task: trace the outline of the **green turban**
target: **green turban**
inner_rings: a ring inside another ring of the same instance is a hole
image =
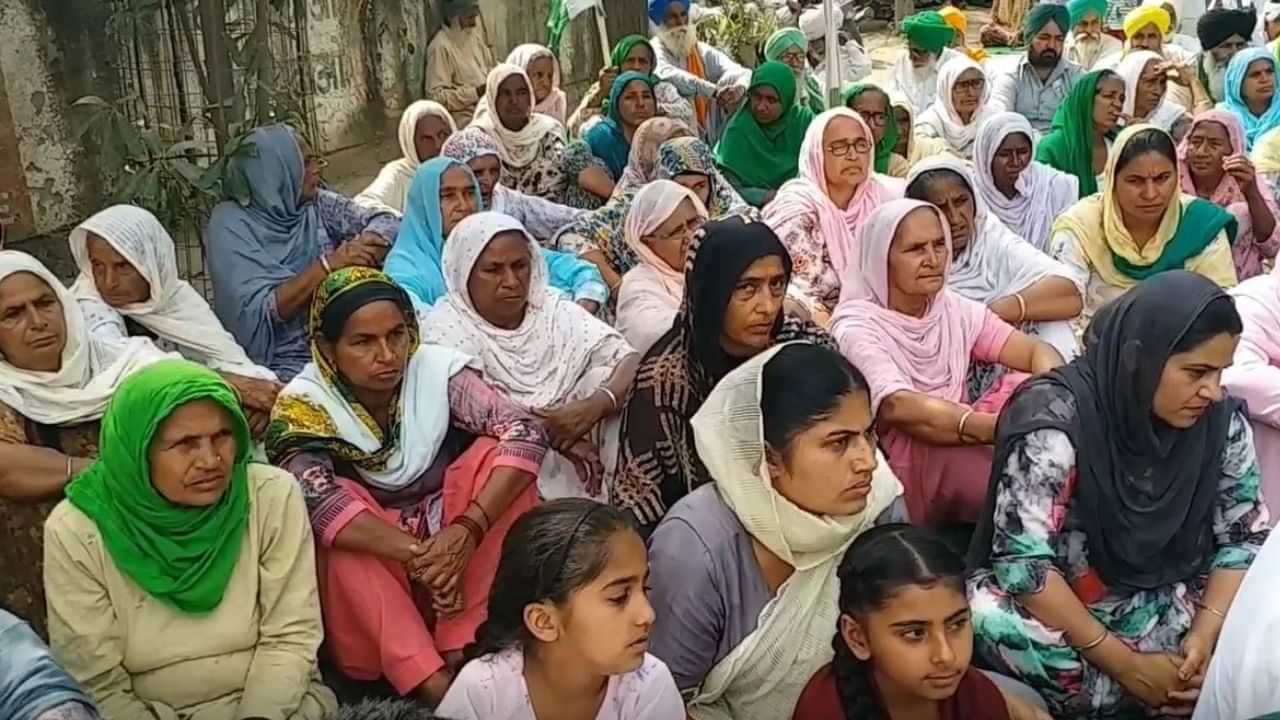
[[[952,43],[956,30],[947,24],[941,14],[935,11],[928,11],[914,14],[906,19],[902,25],[903,31],[910,45],[930,53],[938,54]]]
[[[1036,35],[1051,21],[1065,34],[1071,29],[1071,18],[1066,6],[1041,3],[1032,8],[1025,17],[1023,25],[1023,37],[1025,42],[1029,42]]]
[[[1108,4],[1106,0],[1071,0],[1067,5],[1069,13],[1071,26],[1073,27],[1083,21],[1088,14],[1095,13],[1101,18],[1105,18],[1108,8]]]
[[[636,46],[643,45],[649,48],[649,55],[652,62],[655,58],[654,53],[647,37],[640,35],[631,35],[624,38],[614,46],[611,57],[611,63],[613,67],[620,68]]]

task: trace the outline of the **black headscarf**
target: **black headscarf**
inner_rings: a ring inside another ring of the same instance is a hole
[[[1165,364],[1176,344],[1212,302],[1229,297],[1209,279],[1187,271],[1170,271],[1143,282],[1101,310],[1088,328],[1084,354],[1068,365],[1022,385],[1003,411],[998,425],[991,488],[970,553],[971,567],[989,567],[994,531],[995,498],[1000,488],[1002,471],[1019,438],[1041,429],[1056,429],[1068,434],[1076,453],[1077,484],[1073,501],[1085,529],[1090,563],[1107,585],[1137,590],[1164,586],[1204,571],[1213,552],[1212,519],[1221,473],[1221,460],[1232,416],[1242,404],[1229,397],[1210,406],[1191,429],[1172,428],[1152,415],[1153,401]]]
[[[1207,11],[1197,22],[1197,34],[1202,47],[1207,51],[1216,48],[1233,35],[1238,35],[1247,41],[1252,37],[1256,22],[1256,15],[1254,9],[1242,10],[1216,9]]]

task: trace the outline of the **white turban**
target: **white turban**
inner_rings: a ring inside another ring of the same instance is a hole
[[[797,24],[808,40],[825,38],[826,30],[826,22],[823,10],[819,7],[813,7],[802,12]],[[837,28],[844,24],[844,16],[842,10],[838,7],[833,7]]]

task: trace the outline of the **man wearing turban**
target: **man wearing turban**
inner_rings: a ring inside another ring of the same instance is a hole
[[[1006,111],[1018,113],[1027,118],[1035,129],[1042,133],[1050,130],[1054,114],[1083,72],[1080,66],[1066,59],[1064,53],[1066,33],[1071,29],[1070,16],[1065,6],[1042,3],[1032,8],[1025,17],[1022,32],[1027,48],[1013,73],[1000,75],[995,81],[992,93],[992,113]]]
[[[1203,51],[1198,58],[1197,69],[1199,77],[1215,104],[1225,100],[1225,73],[1230,60],[1241,50],[1247,47],[1256,23],[1256,16],[1252,10],[1213,9],[1202,15],[1197,24],[1197,33]]]
[[[828,53],[826,45],[826,20],[823,8],[819,6],[805,9],[799,16],[799,28],[804,34],[808,42],[808,58],[813,74],[822,90],[823,98],[827,96]],[[838,47],[840,58],[839,68],[841,75],[839,82],[841,87],[846,87],[860,81],[872,73],[872,61],[857,39],[849,39]],[[844,15],[839,7],[833,7],[837,29],[844,24]]]
[[[943,17],[945,22],[955,30],[952,46],[956,50],[967,55],[974,62],[981,63],[989,58],[989,53],[981,47],[973,48],[968,48],[966,37],[968,20],[964,12],[956,7],[948,5],[939,10],[939,14]]]
[[[895,92],[906,98],[915,114],[921,113],[936,100],[938,70],[948,61],[961,55],[949,47],[954,42],[955,31],[937,11],[913,13],[901,25],[907,40],[907,49],[896,61],[891,71],[889,89],[891,93]]]
[[[425,59],[425,91],[427,99],[434,100],[448,109],[459,128],[470,123],[479,100],[484,97],[488,73],[496,64],[479,21],[480,11],[478,0],[442,0],[443,25],[429,43]]]
[[[691,17],[694,0],[648,0],[648,14],[654,36],[653,46],[656,57],[655,76],[675,87],[682,97],[693,105],[701,134],[711,146],[718,140],[725,126],[744,98],[750,73],[720,50],[698,41],[697,28]]]
[[[1092,71],[1102,58],[1122,53],[1123,45],[1119,40],[1104,31],[1103,18],[1107,15],[1108,5],[1107,0],[1070,0],[1067,5],[1072,29],[1065,42],[1065,55],[1068,60],[1081,66],[1084,72]]]

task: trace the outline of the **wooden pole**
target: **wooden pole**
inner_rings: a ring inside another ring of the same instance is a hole
[[[838,29],[835,22],[836,14],[836,5],[835,0],[823,0],[823,8],[825,24],[827,75],[826,79],[827,91],[827,107],[835,107],[839,105],[842,91],[841,83],[842,75],[840,64],[841,56]]]
[[[610,61],[611,49],[603,6],[599,2],[592,9],[595,18],[600,40],[602,53],[603,62],[608,65]]]

